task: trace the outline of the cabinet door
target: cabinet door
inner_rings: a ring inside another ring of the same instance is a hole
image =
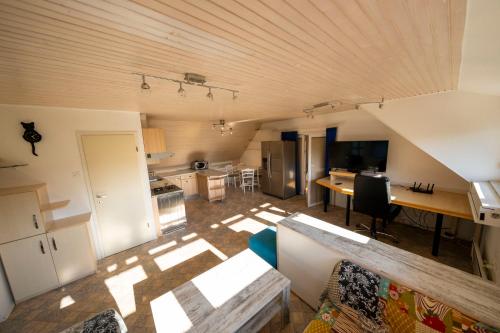
[[[38,199],[35,192],[27,192],[23,193],[10,195],[0,197],[0,244],[44,233],[44,228],[39,207]]]
[[[143,135],[144,147],[145,153],[158,153],[165,152],[166,150],[165,134],[163,128],[143,128],[142,131]]]
[[[16,303],[42,293],[59,286],[59,282],[55,270],[47,240],[46,235],[44,234],[4,244],[0,246],[0,253],[7,277]]]
[[[86,224],[79,224],[70,227],[59,229],[53,232],[47,233],[48,240],[54,263],[59,280],[62,285],[66,284],[75,280],[91,274],[96,271],[96,260],[89,236]]]
[[[184,196],[189,196],[193,195],[197,193],[197,185],[196,178],[189,178],[187,179],[183,179],[182,182],[182,188],[184,191]]]

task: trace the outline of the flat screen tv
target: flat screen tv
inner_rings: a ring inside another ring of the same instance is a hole
[[[335,141],[330,147],[329,156],[331,168],[342,169],[346,169],[352,172],[358,172],[366,170],[381,172],[385,172],[386,170],[388,147],[388,141]]]

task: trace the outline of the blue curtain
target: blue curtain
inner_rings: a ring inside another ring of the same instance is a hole
[[[288,132],[282,132],[281,135],[281,140],[284,141],[291,141],[295,142],[295,153],[296,157],[295,162],[295,176],[296,194],[300,194],[300,180],[299,169],[298,150],[299,148],[297,143],[298,139],[298,132],[296,131],[290,131]]]
[[[330,168],[331,168],[330,163],[330,147],[332,143],[336,141],[337,128],[327,128],[326,130],[325,155],[325,176],[329,176]],[[330,201],[330,191],[325,190],[324,192],[324,196],[325,210],[326,212],[326,206]]]

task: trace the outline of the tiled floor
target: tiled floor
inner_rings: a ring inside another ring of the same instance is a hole
[[[209,203],[200,199],[188,200],[186,206],[189,224],[187,229],[112,256],[99,262],[98,273],[17,305],[8,320],[0,324],[0,332],[57,332],[108,308],[116,308],[122,313],[130,332],[156,332],[150,308],[151,301],[221,262],[224,256],[230,257],[246,249],[248,237],[265,225],[271,225],[282,216],[298,211],[343,226],[344,210],[337,207],[324,214],[321,207],[305,208],[304,197],[298,196],[285,201],[255,192],[244,195],[240,192],[230,189],[225,203]],[[402,239],[398,246],[409,251],[431,258],[430,252],[433,233],[398,224],[391,224],[390,231]],[[466,271],[471,271],[467,244],[442,238],[439,261]],[[315,312],[292,294],[291,303],[291,322],[283,332],[301,332]],[[279,332],[279,321],[274,320],[264,328],[262,332]],[[360,222],[369,223],[369,218],[353,213],[351,219],[353,226]]]

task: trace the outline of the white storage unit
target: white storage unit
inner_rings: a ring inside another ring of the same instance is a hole
[[[45,184],[0,189],[0,255],[15,303],[17,303],[95,272],[96,268],[96,258],[88,228],[90,213],[83,214],[59,220],[51,220],[51,210],[66,206],[69,201],[65,201],[53,203],[45,202],[47,198]]]

